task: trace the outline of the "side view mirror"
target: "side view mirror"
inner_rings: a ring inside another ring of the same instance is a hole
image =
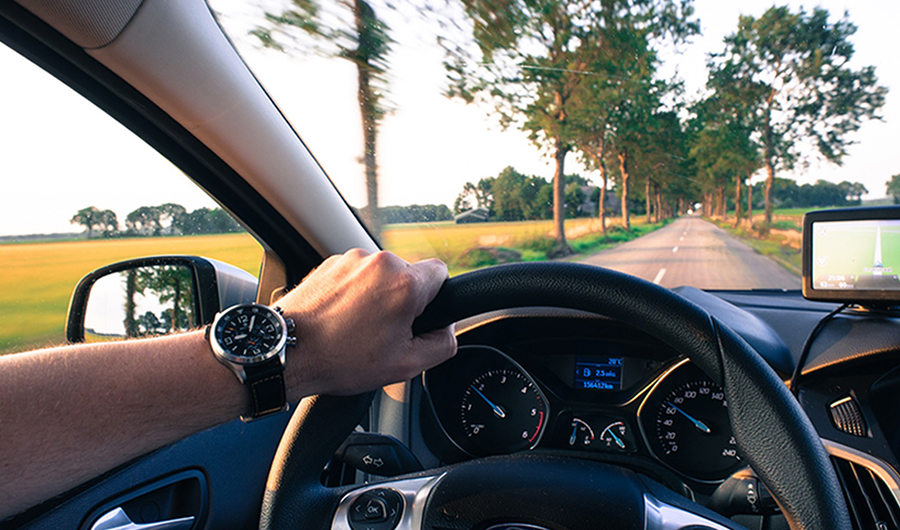
[[[123,261],[99,269],[86,275],[75,288],[70,304],[66,330],[67,340],[72,343],[117,340],[171,334],[194,329],[211,323],[216,313],[225,307],[255,300],[258,280],[247,272],[222,262],[195,256],[157,256]]]

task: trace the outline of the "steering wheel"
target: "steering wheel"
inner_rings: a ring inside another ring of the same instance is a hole
[[[313,396],[302,401],[284,433],[269,475],[260,522],[261,530],[320,530],[330,525],[335,530],[528,530],[595,530],[599,528],[670,529],[683,528],[738,528],[734,524],[661,487],[655,487],[626,469],[597,463],[529,454],[476,460],[362,488],[326,488],[319,483],[323,467],[366,412],[375,393],[349,397]],[[508,264],[450,278],[413,326],[414,334],[440,328],[464,318],[500,309],[531,306],[560,307],[588,311],[629,323],[681,352],[724,388],[729,403],[728,412],[739,450],[778,502],[792,529],[844,530],[851,524],[835,472],[813,426],[782,381],[744,340],[701,308],[669,290],[626,274],[591,266],[566,263]],[[376,514],[376,523],[354,515],[375,499],[375,512],[387,508],[392,514]]]

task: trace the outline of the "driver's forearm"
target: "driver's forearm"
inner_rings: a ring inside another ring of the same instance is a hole
[[[239,416],[245,410],[247,395],[234,375],[214,359],[201,331],[171,337],[91,345],[71,346],[0,357],[0,478],[0,520],[32,505],[65,491],[122,463],[191,434]]]

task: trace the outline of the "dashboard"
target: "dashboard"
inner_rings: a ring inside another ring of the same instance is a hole
[[[452,462],[469,458],[507,454],[528,450],[561,452],[597,460],[626,461],[648,468],[662,467],[693,487],[706,490],[744,466],[728,421],[727,400],[721,387],[678,352],[633,328],[605,319],[517,318],[496,321],[461,334],[459,352],[452,360],[424,373],[422,381],[427,406],[423,407],[423,425],[430,426],[426,440],[433,452],[443,461]]]
[[[706,504],[728,479],[748,472],[731,431],[727,397],[719,385],[678,351],[621,321],[570,311],[526,309],[481,317],[460,327],[458,356],[422,375],[417,424],[428,452],[444,464],[488,456],[532,452],[608,462],[627,467]],[[897,361],[899,322],[881,315],[848,314],[830,323],[814,344],[799,397],[831,456],[853,505],[861,506],[859,527],[866,527],[864,513],[874,497],[881,500],[900,519],[900,477],[897,473],[900,450],[900,365]],[[802,301],[796,293],[705,293],[696,290],[682,293],[739,331],[786,381],[790,376],[791,357],[798,354],[809,331],[824,313],[827,305]],[[854,401],[866,423],[862,433],[843,428],[835,407]]]

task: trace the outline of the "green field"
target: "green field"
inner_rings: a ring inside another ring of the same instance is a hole
[[[65,319],[71,294],[80,278],[95,269],[124,259],[163,254],[194,254],[220,260],[244,269],[257,276],[262,256],[262,248],[251,236],[244,234],[105,240],[85,240],[61,242],[12,244],[0,245],[0,353],[57,344],[64,340]]]
[[[203,256],[230,263],[257,276],[263,250],[251,236],[244,234],[223,235],[21,243],[0,245],[0,354],[63,343],[66,314],[72,291],[81,277],[98,268],[124,259],[163,254],[189,254]],[[383,234],[384,247],[412,262],[436,256],[448,263],[453,275],[475,267],[460,259],[469,249],[513,249],[522,261],[547,259],[540,245],[547,241],[552,227],[550,220],[513,223],[484,223],[464,225],[444,223],[387,226]],[[593,252],[641,235],[662,225],[649,225],[635,218],[632,233],[616,230],[616,221],[607,223],[612,227],[609,237],[601,237],[599,221],[595,219],[574,219],[566,222],[566,231],[571,245],[579,252]]]

